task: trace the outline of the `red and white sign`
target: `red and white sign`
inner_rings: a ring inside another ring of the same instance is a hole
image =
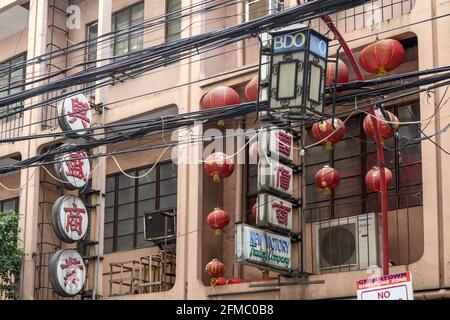
[[[73,250],[59,250],[52,257],[49,264],[49,275],[50,281],[54,289],[59,295],[67,297],[76,295],[80,293],[84,286],[86,278],[86,266],[83,259],[77,251]]]
[[[258,139],[261,143],[262,150],[259,151],[268,154],[270,153],[270,157],[273,159],[282,159],[287,160],[291,162],[293,159],[293,145],[294,141],[293,139],[293,135],[283,130],[275,130],[265,131],[265,130],[260,132]],[[262,157],[260,154],[260,158]]]
[[[68,135],[72,136],[81,136],[85,135],[89,130],[82,130],[91,128],[92,124],[92,111],[88,100],[85,95],[81,94],[77,94],[77,95],[66,98],[57,106],[59,118],[59,122],[62,130],[64,131],[81,130]]]
[[[79,197],[67,195],[69,196],[62,196],[55,201],[52,210],[52,225],[55,232],[62,241],[69,243],[73,243],[81,240],[85,237],[88,227],[89,221],[88,212],[82,200]]]
[[[287,201],[277,197],[267,194],[260,194],[258,197],[258,201],[257,208],[258,206],[256,222],[259,227],[265,227],[274,228],[278,230],[285,231],[292,231],[292,215],[293,207],[291,203]]]
[[[410,272],[405,272],[384,276],[356,281],[357,295],[358,300],[414,300],[412,281],[412,276]]]
[[[90,163],[86,152],[78,151],[80,152],[75,152],[64,154],[60,157],[61,163],[55,163],[55,170],[59,179],[65,182],[64,184],[66,188],[73,190],[76,189],[81,189],[85,187],[88,182],[90,173]]]
[[[274,160],[269,160],[269,162],[264,158],[260,159],[258,173],[258,185],[260,190],[262,186],[263,187],[269,187],[277,190],[283,193],[288,195],[292,195],[293,191],[293,169],[290,167]]]

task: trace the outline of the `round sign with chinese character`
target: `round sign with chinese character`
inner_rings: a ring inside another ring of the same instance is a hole
[[[59,118],[58,119],[60,126],[63,131],[70,131],[67,136],[77,137],[85,135],[91,127],[92,123],[92,111],[88,100],[85,95],[81,94],[76,95],[65,98],[62,102],[58,103],[57,108]],[[75,130],[77,132],[71,132]]]
[[[85,236],[88,228],[89,218],[87,209],[83,202],[79,197],[67,195],[68,196],[62,196],[57,199],[52,208],[52,225],[55,232],[60,239],[61,240],[67,243],[73,243],[82,240]]]
[[[49,279],[56,293],[62,296],[67,297],[76,295],[80,293],[84,286],[86,278],[86,266],[80,254],[74,250],[60,250],[53,255],[49,263]]]
[[[57,176],[59,180],[64,181],[64,187],[70,190],[83,189],[88,182],[90,173],[90,164],[87,153],[82,151],[77,151],[64,154],[54,159],[60,161],[55,164],[55,169]]]

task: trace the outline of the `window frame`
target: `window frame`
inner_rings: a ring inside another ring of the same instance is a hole
[[[103,237],[105,242],[108,239],[112,239],[112,251],[108,251],[106,254],[121,252],[155,246],[149,242],[149,246],[140,246],[139,243],[138,235],[142,234],[144,231],[139,232],[138,219],[143,218],[144,212],[139,217],[139,204],[144,201],[155,200],[154,211],[160,210],[161,206],[161,194],[160,190],[162,182],[173,179],[178,180],[178,172],[173,176],[166,178],[161,178],[161,167],[174,163],[169,160],[158,163],[155,167],[155,180],[152,182],[148,182],[139,184],[139,179],[134,179],[134,184],[130,186],[124,187],[119,187],[119,178],[124,175],[120,172],[113,173],[107,176],[106,179],[114,178],[114,187],[113,191],[104,192],[106,194],[114,192],[113,205],[109,206],[105,205],[105,210],[113,208],[113,220],[109,222],[105,222],[104,225],[113,223],[112,237]],[[133,220],[133,232],[128,234],[118,235],[119,223],[119,207],[133,204],[133,209],[134,211],[131,217],[120,220],[121,222],[124,221]],[[139,187],[150,185],[155,183],[155,196],[147,199],[139,200]],[[131,249],[125,250],[118,250],[118,238],[127,237],[133,235],[133,245]],[[129,202],[119,203],[119,191],[133,189],[134,198],[135,199]],[[136,174],[142,170],[148,170],[154,165],[147,165],[139,167],[124,171],[129,174]],[[176,191],[171,193],[166,194],[162,197],[177,195],[178,191],[176,187]]]
[[[423,166],[422,151],[419,152],[420,156],[420,160],[405,164],[400,164],[400,153],[404,148],[418,145],[422,148],[421,141],[415,142],[411,142],[401,145],[398,139],[393,140],[394,145],[391,151],[394,153],[394,166],[393,173],[394,177],[393,184],[388,187],[388,196],[390,201],[395,196],[395,202],[393,206],[389,203],[389,210],[397,210],[419,206],[423,206],[423,194],[419,205],[402,205],[403,197],[411,194],[410,192],[406,193],[401,191],[410,188],[421,187],[423,193]],[[315,218],[311,217],[307,220],[315,221],[330,220],[349,217],[357,214],[341,215],[336,215],[336,202],[343,202],[343,205],[353,205],[361,207],[358,214],[365,214],[374,210],[369,208],[370,202],[374,199],[378,199],[377,193],[369,191],[365,183],[365,175],[350,175],[342,179],[340,183],[345,179],[360,177],[361,188],[359,193],[354,195],[348,195],[336,198],[334,190],[329,199],[322,201],[320,200],[308,202],[305,198],[305,211],[326,209],[329,208],[329,217],[325,212],[325,217],[320,216]],[[367,142],[372,140],[366,137],[362,124],[364,120],[365,115],[360,115],[353,118],[358,119],[360,126],[360,132],[357,138],[353,137],[344,138],[344,140],[351,140],[355,138],[359,140],[360,151],[359,155],[353,155],[341,157],[335,160],[335,149],[330,155],[330,159],[325,161],[319,161],[307,164],[307,160],[305,158],[305,174],[310,167],[325,165],[335,166],[336,161],[343,161],[357,158],[360,162],[360,167],[363,172],[367,172],[371,169],[368,164],[369,157],[374,154],[376,155],[376,148],[370,151]],[[421,171],[421,183],[400,186],[400,171],[404,168],[412,167],[420,165]],[[420,112],[420,101],[416,99],[408,102],[385,108],[398,116],[401,108],[415,107]],[[303,187],[306,195],[308,187],[315,188],[314,180],[308,184],[305,176]],[[345,200],[351,200],[359,196],[359,204],[355,201],[345,202]],[[410,117],[418,117],[418,113],[413,113]],[[379,210],[377,200],[377,210]],[[421,119],[413,119],[416,121]],[[362,203],[366,203],[365,207]]]
[[[0,214],[7,214],[10,212],[3,212],[4,208],[4,204],[7,202],[15,201],[15,206],[14,211],[17,212],[18,212],[19,208],[19,205],[20,197],[13,197],[8,199],[0,200]]]
[[[22,58],[23,63],[27,60],[27,50],[21,53],[11,57],[1,62],[0,61],[0,66],[4,66],[8,63],[8,74],[7,72],[8,82],[6,88],[0,90],[7,90],[7,95],[11,94],[12,87],[16,86],[17,84],[12,85],[11,78],[12,75],[11,66],[12,61],[17,60],[15,59]],[[0,113],[4,113],[6,109],[6,114],[9,113],[10,109],[22,109],[24,105],[24,102],[19,102],[16,107],[11,105],[0,107]],[[26,63],[22,68],[22,86],[20,92],[25,91],[26,87],[26,78],[27,68]],[[6,117],[4,120],[0,121],[0,123],[5,123],[11,120],[13,120],[18,116],[19,118],[23,116],[23,112],[21,112],[16,115]],[[6,77],[6,72],[5,75]],[[14,81],[17,82],[19,81]]]
[[[183,31],[182,26],[182,16],[181,12],[178,14],[174,14],[173,20],[176,21],[180,20],[179,21],[180,27],[180,32],[177,39],[173,39],[171,40],[170,41],[168,32],[169,28],[169,24],[173,21],[169,21],[169,19],[166,15],[165,24],[165,33],[164,40],[165,38],[165,43],[170,43],[181,39],[181,32]],[[171,0],[165,0],[165,14],[167,15],[172,12],[169,12],[169,1]],[[182,0],[178,0],[180,1],[180,9],[184,8],[183,7],[182,4]],[[178,19],[178,20],[174,20],[177,19]]]
[[[253,20],[255,19],[251,19],[250,21],[250,5],[258,2],[262,0],[248,0],[246,1],[245,2],[245,22],[248,22]],[[279,5],[278,1],[276,0],[268,0],[268,11],[266,15],[268,15],[276,11],[277,10],[277,6],[275,4]],[[274,2],[276,1],[277,3]]]
[[[112,13],[111,20],[111,25],[112,23],[111,29],[113,32],[117,31],[116,27],[117,25],[116,16],[128,10],[128,23],[127,28],[133,26],[132,13],[132,8],[142,5],[143,17],[143,21],[145,21],[145,1],[138,1],[138,2],[131,4]],[[128,51],[125,53],[121,53],[117,55],[125,55],[138,50],[130,50],[131,36],[132,38],[133,31],[129,31],[127,34],[127,45]],[[114,58],[116,56],[116,48],[118,37],[116,34],[113,38],[112,49],[112,54]],[[144,37],[142,37],[142,48],[144,47]],[[142,31],[142,36],[144,35],[143,29]]]

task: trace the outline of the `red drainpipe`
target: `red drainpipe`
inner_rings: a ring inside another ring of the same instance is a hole
[[[382,226],[383,234],[382,232],[383,256],[383,271],[384,275],[389,275],[389,249],[388,226],[388,203],[387,188],[385,172],[385,161],[384,150],[380,130],[379,123],[376,119],[374,108],[370,109],[371,118],[375,133],[375,139],[377,146],[377,156],[380,169],[381,198],[382,220]],[[329,16],[322,16],[321,18],[333,33],[341,45],[350,62],[355,73],[358,79],[362,81],[366,79],[365,78],[357,62],[353,53],[342,35],[334,24],[332,20]],[[298,5],[302,4],[302,0],[297,0]]]

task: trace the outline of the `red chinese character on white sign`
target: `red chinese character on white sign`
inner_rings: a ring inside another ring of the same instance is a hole
[[[90,108],[91,107],[87,104],[89,103],[84,103],[78,100],[78,98],[73,98],[71,99],[72,105],[72,112],[68,112],[69,117],[70,117],[68,121],[72,123],[79,120],[81,121],[84,128],[88,128],[89,127],[91,122],[89,118],[87,117],[87,113]]]
[[[68,213],[66,220],[66,231],[76,231],[80,236],[83,232],[82,227],[83,222],[83,218],[82,214],[86,213],[85,209],[81,208],[78,208],[76,203],[73,203],[73,207],[71,208],[64,208],[64,212]]]
[[[277,168],[277,179],[276,186],[286,191],[289,191],[290,187],[291,179],[292,176],[289,171],[285,168],[281,166]]]
[[[288,224],[289,213],[291,212],[291,208],[284,205],[282,201],[279,203],[273,203],[272,206],[275,210],[277,221],[281,224],[287,226]]]
[[[79,153],[73,153],[69,155],[69,159],[67,162],[68,171],[66,171],[66,175],[69,177],[70,176],[86,181],[87,179],[83,169],[83,159],[86,155],[81,152],[77,152]]]
[[[278,151],[280,154],[284,154],[285,156],[289,157],[291,153],[292,141],[292,136],[282,131],[279,131],[278,134]]]
[[[64,271],[65,269],[64,282],[64,286],[69,288],[73,287],[77,287],[80,281],[80,280],[77,275],[77,270],[84,270],[84,266],[81,263],[81,261],[75,258],[70,257],[67,259],[65,259],[65,264],[61,264],[60,266]]]

